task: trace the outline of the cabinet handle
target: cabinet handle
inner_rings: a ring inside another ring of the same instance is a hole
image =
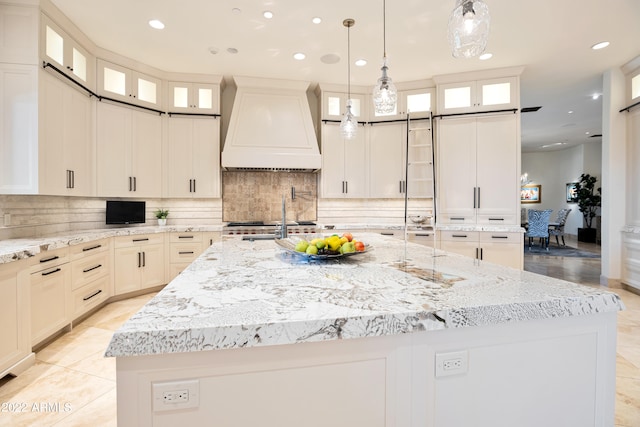
[[[465,219],[465,217],[451,217],[450,220],[455,221],[464,221]]]
[[[49,262],[54,260],[59,259],[59,256],[53,256],[48,258],[42,259],[38,262],[43,263]]]
[[[83,270],[83,273],[86,273],[97,269],[103,266],[101,265],[103,264],[99,264],[95,266],[90,268],[86,269]]]
[[[99,290],[88,296],[83,298],[83,301],[87,301],[94,297],[98,295],[103,291],[101,290]]]
[[[147,241],[150,239],[148,238],[141,238],[137,239],[133,239],[132,241],[134,242],[138,242]]]
[[[452,237],[455,238],[467,238],[468,236],[466,234],[462,235],[457,234],[453,234]]]
[[[210,239],[210,247],[213,243],[213,239]]]
[[[75,188],[75,173],[72,169],[70,172],[71,172],[71,187],[69,188]]]
[[[504,221],[504,218],[488,218],[489,221]]]
[[[483,248],[480,248],[480,260],[483,260]]]
[[[190,179],[189,182],[189,192],[192,193],[193,191],[193,179]]]
[[[415,236],[418,237],[428,237],[432,235],[429,233],[416,233]]]
[[[133,191],[137,191],[137,179],[134,175],[133,180]]]
[[[476,209],[477,200],[476,197],[477,197],[476,195],[476,191],[477,187],[474,187],[473,190],[473,208]]]
[[[508,239],[508,236],[492,235],[491,238],[494,239]]]
[[[141,252],[136,253],[138,254],[138,268],[142,267],[141,266]]]
[[[192,239],[195,237],[192,235],[186,235],[182,236],[178,236],[179,239]]]
[[[44,272],[43,271],[42,276],[45,276],[56,273],[57,272],[61,271],[61,268],[56,268],[56,269],[48,272]]]
[[[392,232],[380,232],[381,235],[388,236],[394,236],[394,233]]]
[[[132,191],[132,177],[129,177],[129,191]]]
[[[97,249],[103,246],[100,244],[97,245],[85,248],[82,249],[83,253],[84,252]]]
[[[399,184],[399,192],[402,193],[402,182],[400,179]]]
[[[142,266],[145,267],[146,265],[146,253],[144,252],[142,252]]]
[[[194,254],[194,251],[180,251],[179,254],[182,255],[190,254]]]
[[[345,193],[348,193],[348,181],[345,181]]]
[[[67,189],[71,188],[70,185],[70,170],[66,170],[66,178],[67,182],[66,187]]]
[[[195,194],[196,190],[196,179],[193,179],[193,191]]]
[[[478,196],[477,197],[478,201],[477,205],[478,204],[477,208],[480,209],[481,207],[481,191],[480,193],[481,188],[479,187],[477,187],[477,192]]]

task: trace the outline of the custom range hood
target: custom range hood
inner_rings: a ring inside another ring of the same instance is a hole
[[[237,90],[221,160],[222,167],[227,170],[309,171],[318,171],[321,166],[321,158],[306,93],[309,86],[309,82],[243,77],[234,77]]]

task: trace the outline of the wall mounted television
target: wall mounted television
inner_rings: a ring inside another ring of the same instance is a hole
[[[112,201],[106,200],[106,224],[134,224],[145,223],[145,215],[146,201]]]

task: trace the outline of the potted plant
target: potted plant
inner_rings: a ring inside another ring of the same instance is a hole
[[[166,225],[167,219],[169,212],[168,210],[160,209],[159,209],[154,212],[154,214],[158,221],[158,226],[162,226]]]
[[[576,198],[579,210],[583,215],[586,228],[578,228],[578,241],[596,243],[596,229],[592,228],[593,220],[596,216],[598,209],[601,205],[601,187],[595,187],[598,178],[583,173],[575,186]]]

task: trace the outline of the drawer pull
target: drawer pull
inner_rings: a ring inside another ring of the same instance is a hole
[[[101,290],[99,290],[94,293],[88,296],[83,298],[83,301],[87,301],[94,297],[98,295],[103,291]]]
[[[492,235],[492,239],[508,239],[508,236],[500,236]]]
[[[150,239],[148,238],[141,238],[139,239],[133,239],[133,242],[138,242],[147,241]]]
[[[97,245],[85,248],[82,249],[83,253],[84,252],[97,249],[103,246],[100,244]]]
[[[62,270],[59,268],[55,268],[57,269],[48,272],[44,272],[43,271],[42,276],[46,276],[58,272]]]
[[[180,251],[179,254],[181,255],[192,254],[190,255],[194,254],[194,251]]]
[[[466,219],[463,217],[451,217],[450,220],[455,221],[463,221]]]
[[[453,234],[452,237],[455,238],[466,238],[469,236],[465,234]]]
[[[488,218],[489,221],[504,221],[504,218]]]
[[[420,237],[428,237],[432,235],[433,234],[425,233],[416,233],[415,236]]]
[[[394,236],[394,233],[392,232],[382,232],[379,234],[386,236]]]
[[[85,269],[84,268],[83,273],[91,272],[90,271],[98,269],[98,268],[102,267],[102,264],[99,264],[97,265],[87,269]]]
[[[40,263],[44,263],[49,262],[54,260],[59,259],[59,256],[53,256],[53,257],[42,259],[41,258]]]
[[[189,235],[185,236],[178,236],[179,239],[192,239],[195,237],[192,235]]]

